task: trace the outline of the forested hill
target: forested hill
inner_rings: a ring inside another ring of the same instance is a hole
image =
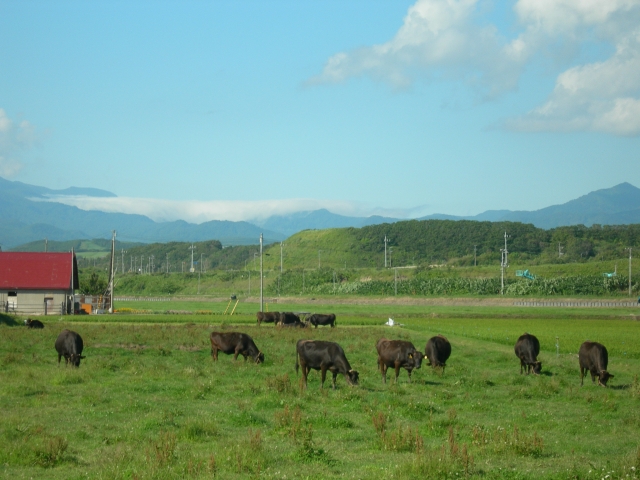
[[[587,261],[592,258],[608,259],[625,257],[625,248],[640,246],[640,225],[603,226],[597,225],[589,227],[580,226],[562,227],[546,230],[531,225],[514,222],[489,222],[438,220],[420,221],[416,220],[354,228],[303,231],[285,240],[284,255],[286,264],[311,267],[315,264],[341,266],[346,262],[347,266],[384,267],[385,235],[387,239],[387,265],[400,266],[451,263],[462,265],[472,265],[474,261],[474,245],[478,264],[499,263],[506,233],[507,237],[507,248],[511,256],[534,263],[545,263]],[[279,260],[279,245],[269,252]]]
[[[506,231],[509,257],[513,262],[522,261],[530,265],[619,259],[629,255],[627,247],[640,248],[640,224],[615,226],[582,226],[562,227],[546,230],[516,222],[492,222],[437,220],[413,220],[355,228],[348,228],[302,231],[286,239],[281,247],[280,242],[264,246],[264,269],[279,270],[281,260],[284,269],[329,267],[333,268],[384,267],[385,251],[384,237],[387,237],[387,266],[440,265],[446,263],[454,265],[474,265],[474,256],[478,265],[499,264]],[[118,265],[125,270],[167,272],[167,259],[170,272],[189,270],[191,263],[191,243],[177,242],[122,246],[117,242]],[[223,247],[219,241],[211,240],[206,242],[194,242],[194,262],[196,270],[223,269],[259,269],[259,245]],[[93,254],[90,259],[80,260],[80,266],[106,264],[106,257],[100,260]],[[57,251],[57,242],[49,242],[49,251]]]

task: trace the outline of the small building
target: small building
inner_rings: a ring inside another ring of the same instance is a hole
[[[79,287],[77,261],[74,253],[20,252],[0,252],[0,311],[6,313],[43,314],[65,314],[73,312],[74,293]]]

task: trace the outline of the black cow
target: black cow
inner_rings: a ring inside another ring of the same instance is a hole
[[[311,314],[307,319],[308,322],[315,326],[316,329],[318,325],[326,326],[324,325],[330,325],[332,328],[335,327],[336,322],[336,318],[335,314]]]
[[[33,320],[29,318],[24,321],[24,322],[27,327],[27,328],[34,329],[43,329],[44,325],[41,321],[37,320]]]
[[[434,368],[438,367],[442,367],[442,371],[443,375],[446,366],[446,362],[450,356],[451,352],[451,345],[447,339],[447,338],[440,334],[429,339],[425,348],[425,358],[427,358],[429,362],[428,364]]]
[[[292,312],[281,312],[279,318],[278,325],[282,325],[291,324],[301,323],[300,317],[296,314]]]
[[[321,388],[323,388],[327,370],[331,371],[333,375],[332,388],[336,389],[336,378],[339,373],[343,374],[348,384],[353,386],[358,384],[359,373],[352,369],[346,357],[343,349],[337,343],[325,341],[303,340],[298,340],[296,347],[296,373],[298,373],[299,366],[301,366],[303,375],[304,387],[307,388],[307,377],[310,369],[321,370]]]
[[[245,362],[250,355],[256,364],[264,362],[264,354],[259,350],[251,337],[247,334],[236,332],[223,333],[217,332],[210,333],[211,349],[211,354],[214,361],[218,361],[218,350],[226,354],[234,354],[234,360],[237,360],[238,355],[243,354]]]
[[[610,378],[614,378],[614,375],[607,372],[608,358],[608,353],[606,348],[600,343],[587,341],[582,344],[579,350],[579,361],[581,377],[581,387],[583,384],[583,380],[587,370],[589,370],[591,375],[592,380],[595,384],[595,377],[598,376],[598,385],[606,387],[607,382]]]
[[[514,348],[515,354],[520,360],[520,364],[521,368],[520,372],[522,375],[523,368],[528,375],[531,371],[534,375],[539,375],[541,371],[541,362],[536,359],[540,351],[540,345],[538,339],[533,335],[526,333],[518,338]]]
[[[79,367],[81,359],[85,359],[85,356],[81,356],[83,349],[83,341],[81,337],[78,333],[64,329],[59,335],[55,343],[55,347],[58,354],[58,363],[60,364],[61,359],[64,355],[66,365],[70,363],[72,366]]]
[[[378,365],[382,375],[383,382],[386,383],[386,378],[387,368],[392,367],[395,369],[395,384],[397,381],[401,367],[407,369],[409,380],[411,384],[411,374],[413,369],[419,369],[421,366],[423,354],[415,349],[414,345],[411,342],[399,340],[390,340],[382,338],[377,341],[376,347],[378,354]]]
[[[280,317],[280,313],[278,312],[257,312],[257,322],[259,327],[262,322],[267,323],[278,323]]]

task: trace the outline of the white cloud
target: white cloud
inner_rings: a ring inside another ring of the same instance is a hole
[[[635,1],[636,9],[630,13],[627,3],[621,0],[606,6],[620,4],[618,13],[625,13],[621,18],[611,13],[611,8],[599,8],[591,16],[583,15],[574,15],[586,25],[601,19],[604,32],[616,32],[611,40],[615,45],[615,52],[607,60],[572,67],[561,73],[557,78],[555,88],[545,103],[520,118],[511,119],[505,123],[509,128],[526,131],[598,131],[622,136],[640,135],[640,29],[640,5]],[[639,22],[628,22],[629,17],[636,17]],[[575,8],[581,14],[583,9]],[[611,22],[616,25],[604,25]]]
[[[499,35],[494,25],[480,26],[475,21],[478,0],[418,0],[409,10],[401,27],[393,39],[385,43],[348,52],[340,52],[329,58],[321,74],[309,80],[310,84],[343,82],[351,77],[367,75],[401,88],[410,85],[415,75],[425,75],[431,78],[443,78],[464,81],[486,94],[493,95],[515,87],[522,64],[518,51]]]
[[[36,133],[34,128],[29,122],[24,120],[17,123],[10,119],[7,115],[4,109],[0,108],[0,176],[7,177],[11,177],[17,174],[23,168],[23,163],[20,158],[20,154],[26,149],[32,146],[36,141]]]
[[[338,53],[329,58],[320,74],[309,80],[310,84],[343,82],[352,77],[369,76],[400,88],[410,85],[416,77],[425,76],[430,79],[463,81],[491,98],[515,88],[526,65],[542,55],[553,58],[556,66],[565,65],[557,77],[555,88],[545,103],[528,113],[504,122],[508,128],[525,131],[598,131],[618,135],[640,135],[640,120],[637,115],[640,95],[640,0],[518,0],[512,5],[520,24],[508,32],[517,36],[508,42],[495,25],[481,23],[483,9],[480,0],[419,0],[409,9],[402,25],[394,37],[386,43]],[[575,66],[571,63],[595,46],[604,52],[608,47],[613,51],[607,59]]]
[[[248,221],[258,223],[273,215],[288,215],[299,212],[326,209],[337,214],[349,216],[364,216],[379,215],[397,218],[406,218],[415,216],[412,210],[398,209],[383,209],[347,201],[304,199],[295,199],[248,201],[177,201],[143,198],[118,197],[54,196],[47,200],[77,207],[84,210],[95,210],[113,213],[125,213],[145,215],[158,222],[182,220],[192,223],[200,223],[213,220]]]

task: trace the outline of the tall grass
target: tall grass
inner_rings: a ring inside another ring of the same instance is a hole
[[[171,315],[172,323],[151,323],[155,317],[164,321],[167,316],[121,317],[121,323],[80,322],[48,321],[44,330],[27,330],[17,322],[0,324],[0,400],[4,408],[0,421],[0,473],[7,478],[255,478],[506,478],[636,478],[639,461],[640,398],[637,378],[640,362],[639,322],[623,320],[443,318],[415,315],[404,321],[406,327],[390,329],[380,326],[385,307],[369,306],[371,316],[345,315],[334,330],[290,331],[262,325],[221,323],[213,316],[205,323],[192,322],[193,315]],[[445,333],[454,347],[445,374],[425,366],[413,374],[414,383],[382,384],[377,368],[375,342],[382,336],[410,340],[419,348],[435,333]],[[350,388],[340,375],[335,390],[320,390],[319,372],[310,372],[308,390],[301,390],[295,371],[295,342],[302,337],[340,342],[352,366],[360,372],[360,386]],[[604,342],[610,351],[609,370],[616,375],[607,389],[589,385],[580,388],[578,366],[574,348],[586,337]],[[208,334],[212,329],[250,333],[267,358],[261,366],[222,355],[217,363],[211,360]],[[543,372],[539,377],[519,375],[519,362],[512,351],[516,336],[526,330],[540,337]],[[59,367],[53,345],[58,332],[69,327],[84,338],[86,359],[78,369]],[[555,340],[560,331],[561,355],[556,355]]]

